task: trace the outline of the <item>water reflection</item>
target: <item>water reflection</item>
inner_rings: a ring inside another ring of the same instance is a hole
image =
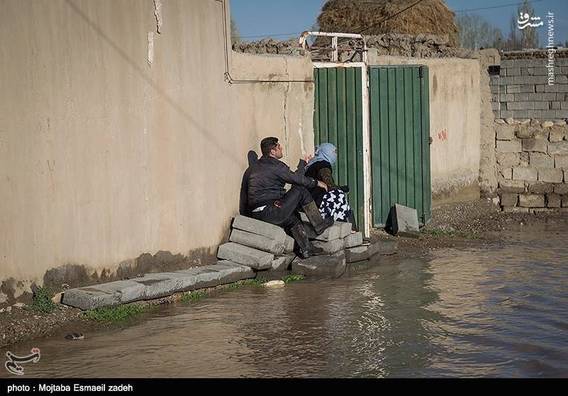
[[[568,280],[568,247],[565,242],[567,226],[555,230],[521,231],[503,246],[464,250],[438,250],[425,260],[394,259],[366,269],[354,270],[337,280],[299,282],[280,289],[247,288],[218,295],[195,304],[166,307],[132,326],[89,334],[84,342],[70,342],[60,337],[21,345],[14,352],[29,351],[32,346],[40,346],[42,353],[41,363],[26,367],[26,376],[147,377],[378,377],[449,376],[568,377],[568,293],[565,285]]]

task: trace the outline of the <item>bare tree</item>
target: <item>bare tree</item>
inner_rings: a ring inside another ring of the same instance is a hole
[[[532,18],[534,15],[534,9],[528,0],[524,0],[524,1],[517,10],[516,14],[512,16],[510,26],[510,32],[505,47],[510,50],[517,50],[529,48],[539,48],[539,40],[537,28],[529,26],[523,29],[519,29],[518,20],[523,15],[527,14]]]
[[[500,49],[503,44],[503,37],[501,31],[497,28],[488,23],[485,19],[478,15],[472,15],[466,14],[458,17],[456,21],[458,26],[459,31],[460,45],[465,48],[475,49],[486,48],[496,48]]]
[[[232,45],[241,41],[240,34],[238,27],[235,22],[233,18],[231,16],[231,22],[230,20],[231,26],[231,39]]]

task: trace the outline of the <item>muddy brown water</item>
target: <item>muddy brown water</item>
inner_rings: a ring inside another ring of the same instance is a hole
[[[25,364],[25,377],[396,377],[568,377],[568,226],[563,223],[510,232],[508,242],[470,248],[436,250],[425,257],[414,259],[394,258],[377,266],[361,267],[336,280],[309,280],[292,284],[280,289],[248,288],[222,293],[193,304],[166,306],[126,327],[92,332],[82,341],[70,341],[57,337],[20,344],[11,351],[25,355],[33,346],[41,348],[41,362]]]

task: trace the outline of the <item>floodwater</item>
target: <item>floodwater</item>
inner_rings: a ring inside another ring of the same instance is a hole
[[[12,352],[24,354],[34,346],[41,348],[41,362],[25,364],[25,377],[437,377],[568,377],[568,225],[555,224],[512,233],[507,243],[466,249],[440,249],[421,259],[393,259],[378,266],[358,269],[336,280],[306,280],[279,289],[247,288],[222,293],[193,304],[166,306],[126,327],[90,333],[84,341],[70,341],[57,337],[18,345]]]

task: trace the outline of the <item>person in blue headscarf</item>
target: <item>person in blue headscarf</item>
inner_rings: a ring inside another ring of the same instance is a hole
[[[332,166],[337,162],[337,149],[332,143],[323,143],[316,148],[315,156],[307,163],[305,170],[305,175],[313,178],[324,183],[328,186],[328,191],[317,186],[309,190],[315,202],[318,207],[323,218],[331,217],[336,221],[351,222],[353,230],[357,230],[354,214],[348,203],[347,196],[349,190],[348,186],[338,186],[333,178]]]

